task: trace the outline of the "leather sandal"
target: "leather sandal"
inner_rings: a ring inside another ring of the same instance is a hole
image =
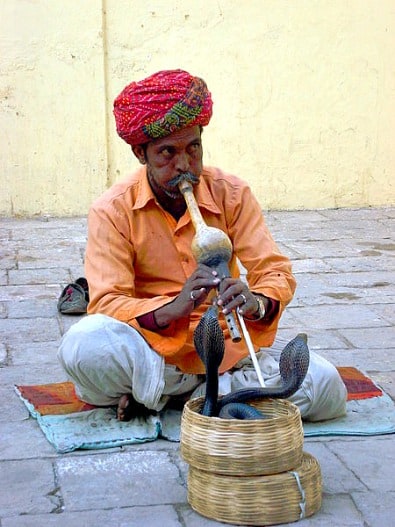
[[[89,295],[88,282],[84,277],[80,277],[73,283],[67,284],[60,296],[57,303],[57,308],[60,313],[65,314],[83,314],[87,312],[87,308],[89,301]]]

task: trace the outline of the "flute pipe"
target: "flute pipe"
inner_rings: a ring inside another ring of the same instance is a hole
[[[186,180],[182,180],[178,185],[181,192],[182,193],[187,205],[195,231],[197,231],[201,225],[206,225],[195,198],[193,192],[193,188],[191,183]]]
[[[257,374],[258,380],[261,387],[265,388],[265,383],[263,379],[259,364],[256,355],[254,347],[249,334],[243,317],[239,311],[239,306],[236,310],[238,319],[249,353],[253,363],[254,368]]]
[[[227,263],[230,259],[232,254],[232,245],[228,236],[220,229],[207,226],[200,211],[193,193],[193,187],[189,181],[183,180],[179,183],[179,188],[185,200],[196,233],[192,243],[192,251],[197,261],[216,269],[221,279],[231,276],[229,270]],[[241,335],[235,318],[232,312],[224,316],[232,341],[238,343],[241,339]]]
[[[192,242],[192,251],[196,259],[199,263],[203,263],[212,267],[222,260],[228,262],[231,258],[233,250],[231,241],[224,231],[218,228],[208,226],[205,222],[199,208],[193,192],[193,187],[188,181],[182,180],[179,184],[179,188],[185,200],[193,224],[195,229],[195,236]]]
[[[229,313],[225,315],[224,316],[232,341],[235,342],[240,342],[242,339],[236,320],[233,314],[234,313]]]
[[[235,318],[232,311],[224,316],[226,322],[233,342],[238,342],[242,340],[242,338]],[[222,279],[230,276],[229,268],[226,262],[222,261],[216,266],[217,274],[218,272],[218,276],[222,281]],[[219,284],[218,289],[221,290],[221,284]]]

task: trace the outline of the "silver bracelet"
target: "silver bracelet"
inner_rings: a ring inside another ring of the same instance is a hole
[[[244,317],[246,320],[251,321],[257,321],[261,320],[265,317],[266,313],[266,310],[263,299],[259,296],[254,294],[254,296],[257,301],[258,307],[256,312],[254,313],[258,314],[258,318],[249,318],[245,316]]]

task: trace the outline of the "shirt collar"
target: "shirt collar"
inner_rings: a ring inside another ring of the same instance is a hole
[[[214,198],[207,181],[211,176],[208,170],[203,168],[199,183],[194,189],[194,194],[197,201],[200,207],[202,207],[215,214],[221,214],[221,211],[215,202]]]
[[[139,168],[137,173],[138,179],[138,189],[136,199],[134,204],[132,208],[135,210],[142,208],[151,200],[156,198],[149,184],[147,175],[147,171],[146,166]]]

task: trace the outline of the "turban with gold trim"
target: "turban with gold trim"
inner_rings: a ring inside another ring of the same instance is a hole
[[[144,144],[154,139],[163,137],[181,129],[197,125],[206,126],[209,122],[212,115],[212,99],[205,82],[201,78],[192,76],[185,71],[179,69],[160,71],[138,82],[133,82],[124,88],[114,101],[114,113],[117,131],[120,137],[130,145]]]

